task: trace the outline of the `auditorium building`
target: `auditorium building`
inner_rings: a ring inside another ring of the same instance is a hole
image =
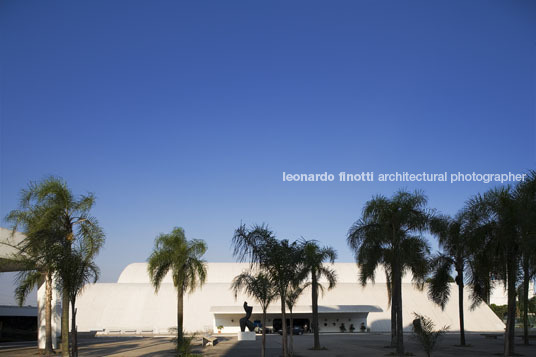
[[[99,283],[87,285],[77,299],[77,324],[79,332],[90,332],[102,335],[154,335],[167,334],[176,326],[177,294],[170,275],[166,276],[157,294],[150,282],[146,263],[132,263],[125,267],[116,283]],[[326,290],[319,297],[319,329],[321,333],[334,333],[343,330],[357,333],[362,330],[377,333],[390,331],[390,307],[388,301],[385,274],[380,268],[376,275],[376,281],[363,286],[358,282],[358,269],[355,263],[336,263],[331,266],[337,274],[337,285],[331,290]],[[250,297],[240,294],[235,298],[231,285],[233,278],[250,268],[246,263],[212,263],[207,263],[207,276],[205,284],[192,293],[184,295],[184,328],[186,332],[235,333],[239,331],[239,319],[245,315],[243,307],[244,300],[253,308],[251,320],[256,324],[260,323],[262,311],[257,302]],[[457,288],[453,283],[452,297],[443,310],[428,299],[427,292],[418,290],[411,282],[411,277],[408,273],[403,280],[403,319],[405,331],[410,331],[415,312],[430,317],[438,327],[448,325],[451,332],[459,328]],[[485,303],[470,310],[469,288],[464,293],[464,305],[465,327],[468,332],[504,332],[504,324]],[[16,271],[21,268],[11,259],[15,251],[11,247],[25,238],[19,233],[12,237],[9,230],[0,227],[0,242],[9,243],[0,245],[1,272]],[[293,316],[297,325],[311,328],[312,314],[310,289],[305,289],[293,310]],[[45,327],[45,283],[37,291],[37,311],[39,346],[44,347]],[[56,336],[60,335],[61,300],[58,287],[53,290],[52,329]],[[268,310],[267,327],[275,331],[282,325],[279,301],[274,301]],[[491,303],[506,304],[506,297],[503,287],[497,286],[492,293]],[[57,341],[53,339],[54,348]]]
[[[101,334],[167,334],[170,328],[176,327],[177,295],[170,275],[166,276],[157,294],[150,282],[146,263],[132,263],[124,269],[116,283],[99,283],[87,286],[77,301],[77,323],[79,331],[97,331]],[[388,302],[384,271],[378,271],[376,282],[361,286],[358,281],[358,270],[355,263],[336,263],[331,267],[336,271],[338,283],[332,290],[326,290],[319,297],[319,332],[340,332],[343,326],[347,332],[353,327],[357,333],[363,325],[368,332],[390,332],[390,308]],[[207,263],[207,282],[194,292],[184,296],[184,327],[187,332],[209,332],[234,333],[239,331],[239,319],[245,315],[243,308],[244,301],[253,306],[252,321],[261,322],[262,311],[256,300],[240,293],[236,298],[231,288],[232,279],[250,267],[245,263]],[[414,312],[431,317],[438,327],[448,325],[453,332],[459,327],[458,313],[458,298],[451,298],[443,310],[428,299],[426,291],[420,291],[411,283],[411,276],[407,275],[403,281],[403,319],[405,328],[409,332]],[[469,291],[465,291],[465,327],[467,331],[504,331],[504,324],[485,303],[472,310],[470,308]],[[293,315],[297,325],[310,327],[312,318],[310,289],[306,289],[293,309]],[[276,330],[281,326],[280,302],[276,301],[268,308],[267,327]],[[453,296],[457,297],[457,287],[453,286]]]

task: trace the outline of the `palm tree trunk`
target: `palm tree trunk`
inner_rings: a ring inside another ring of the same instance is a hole
[[[529,299],[528,301],[529,285],[529,280],[530,282],[528,265],[524,263],[523,272],[523,328],[523,341],[524,345],[529,345],[528,330],[528,307]]]
[[[290,317],[290,336],[289,341],[290,345],[289,352],[289,356],[293,356],[293,318],[292,309],[289,309]]]
[[[516,264],[512,260],[515,259],[510,259],[511,261],[508,264],[507,278],[508,294],[508,305],[507,324],[505,334],[506,334],[504,342],[504,356],[506,357],[514,355],[515,329],[516,300]]]
[[[464,328],[464,320],[463,299],[464,285],[463,274],[463,270],[458,270],[457,274],[458,274],[457,280],[458,286],[459,311],[459,315],[460,335],[460,343],[461,347],[466,345]]]
[[[48,355],[53,354],[54,352],[52,344],[52,326],[51,322],[52,316],[52,280],[51,273],[47,272],[45,279],[45,292],[46,296],[45,309],[45,354]]]
[[[313,350],[320,350],[319,334],[318,311],[318,287],[317,276],[313,271],[312,276],[312,325],[313,329],[314,341]]]
[[[184,308],[183,301],[183,292],[184,294],[182,287],[178,287],[177,298],[177,346],[180,346],[182,343],[184,338],[183,333],[183,312]]]
[[[67,287],[63,287],[62,292],[62,303],[61,326],[61,348],[63,356],[69,356],[69,293]],[[66,227],[68,230],[68,234],[64,246],[65,254],[70,256],[72,249],[72,243],[74,238],[73,233],[73,228],[71,222],[69,218],[66,219],[67,222]]]
[[[394,297],[395,294],[394,289],[395,291],[394,285],[391,290],[391,347],[396,347],[397,343],[396,333],[397,323],[396,325],[397,317],[397,304]]]
[[[401,273],[400,268],[397,263],[395,267],[395,272],[394,276],[396,288],[396,299],[397,303],[396,310],[396,340],[397,342],[396,351],[398,355],[403,356],[404,354],[403,330],[402,309],[402,292]]]
[[[391,277],[386,273],[387,280],[387,284],[389,284],[387,291],[387,294],[392,294],[388,297],[391,302],[391,347],[396,349],[396,310],[397,302],[395,296],[395,289],[396,289],[392,274],[395,262],[392,260],[390,269],[391,271]]]
[[[78,356],[77,343],[77,336],[76,317],[75,298],[73,298],[71,302],[71,354],[73,357],[77,357]]]
[[[281,303],[282,323],[282,351],[283,357],[288,357],[287,338],[286,314],[286,309],[285,305],[286,298],[285,294],[281,294],[280,299],[281,297]]]
[[[69,356],[69,295],[67,289],[63,287],[62,294],[62,304],[61,327],[61,350],[63,356]]]
[[[266,308],[263,308],[262,327],[262,340],[261,357],[265,357],[266,339]]]

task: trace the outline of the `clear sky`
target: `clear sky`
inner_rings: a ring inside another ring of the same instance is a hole
[[[94,212],[107,234],[107,243],[98,258],[103,282],[113,282],[128,263],[147,260],[156,235],[182,225],[189,237],[207,240],[209,261],[233,261],[229,243],[238,224],[268,223],[280,238],[316,239],[339,250],[339,261],[354,260],[344,241],[348,228],[359,217],[364,203],[377,193],[389,195],[401,187],[424,189],[431,207],[454,214],[471,195],[493,186],[480,183],[310,183],[282,182],[282,173],[373,172],[522,172],[536,167],[535,123],[536,75],[536,2],[530,1],[228,1],[88,1],[0,1],[1,129],[0,217],[16,207],[19,191],[30,181],[54,174],[65,179],[75,193],[94,192],[98,198]]]

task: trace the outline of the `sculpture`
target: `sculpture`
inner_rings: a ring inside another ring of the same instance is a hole
[[[247,302],[244,302],[243,306],[246,313],[244,317],[240,319],[240,328],[242,332],[244,332],[246,326],[248,327],[249,331],[254,331],[254,325],[249,319],[251,316],[253,307],[249,306],[248,306]]]

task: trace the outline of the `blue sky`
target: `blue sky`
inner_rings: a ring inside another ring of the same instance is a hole
[[[18,192],[29,182],[53,174],[64,178],[75,193],[94,192],[98,199],[94,212],[107,234],[107,243],[97,261],[102,270],[102,281],[113,281],[128,263],[147,259],[156,235],[182,225],[189,237],[208,241],[208,261],[231,261],[230,240],[238,224],[268,223],[280,238],[313,238],[337,248],[340,262],[354,259],[345,242],[346,231],[359,216],[364,203],[376,193],[390,195],[400,187],[425,190],[431,207],[454,214],[469,196],[492,186],[478,183],[282,183],[282,172],[444,172],[522,172],[536,167],[535,124],[536,3],[529,1],[406,1],[281,1],[277,2],[227,1],[113,1],[74,2],[4,1],[0,4],[1,87],[0,132],[0,216],[17,207]]]

